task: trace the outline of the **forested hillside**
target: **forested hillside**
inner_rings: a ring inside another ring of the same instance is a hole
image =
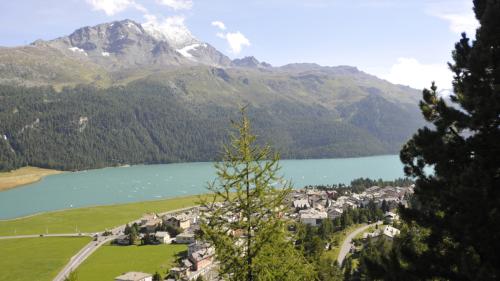
[[[399,152],[401,146],[424,121],[418,113],[419,91],[400,85],[395,85],[350,66],[327,67],[309,63],[292,63],[278,68],[252,57],[232,60],[208,44],[189,35],[181,41],[173,40],[132,20],[121,20],[78,29],[70,35],[47,41],[38,40],[27,46],[0,48],[0,170],[7,170],[25,165],[29,165],[67,170],[76,170],[124,164],[217,160],[221,146],[228,136],[227,128],[241,106],[247,105],[249,116],[261,141],[269,143],[285,158],[313,158],[361,156]]]
[[[29,165],[67,170],[77,170],[123,164],[144,163],[163,163],[183,161],[205,161],[218,159],[221,145],[227,138],[229,121],[237,116],[238,108],[208,102],[202,105],[188,101],[171,88],[148,81],[102,89],[89,86],[81,86],[66,88],[59,93],[48,87],[28,88],[16,86],[0,86],[0,169],[6,170],[25,165]],[[361,100],[357,111],[349,109],[350,117],[342,119],[339,113],[319,105],[313,106],[298,102],[277,99],[270,103],[248,105],[248,111],[256,132],[263,141],[271,143],[286,158],[307,158],[340,157],[395,153],[400,147],[394,143],[394,135],[398,135],[401,140],[408,136],[406,131],[392,131],[407,123],[397,118],[386,118],[388,108],[398,106],[380,97],[373,104],[368,100]],[[386,120],[376,126],[363,127],[356,123],[371,106],[371,120]],[[385,136],[384,131],[390,132]]]

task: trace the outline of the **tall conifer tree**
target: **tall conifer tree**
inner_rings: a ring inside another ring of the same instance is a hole
[[[399,263],[402,268],[410,271],[420,280],[500,280],[500,274],[500,8],[500,0],[474,0],[474,13],[481,26],[477,30],[475,40],[471,40],[463,33],[453,52],[453,63],[448,64],[454,73],[453,90],[449,103],[439,96],[437,87],[433,83],[430,90],[423,90],[423,100],[420,104],[423,115],[434,126],[421,129],[403,148],[400,155],[405,167],[406,174],[417,178],[415,194],[419,207],[402,210],[403,217],[406,222],[418,224],[418,228],[410,228],[410,234],[403,239],[401,248],[402,258],[406,261]],[[426,167],[433,168],[434,173],[429,173]]]
[[[290,186],[283,181],[277,174],[279,170],[278,155],[272,155],[268,146],[261,147],[255,144],[256,137],[251,134],[249,121],[243,108],[241,123],[233,123],[238,133],[231,135],[231,143],[224,148],[224,160],[216,165],[218,179],[208,187],[213,194],[211,199],[202,201],[202,205],[212,211],[204,217],[204,222],[201,227],[203,238],[215,246],[217,259],[220,263],[219,272],[225,280],[249,281],[278,280],[313,280],[314,269],[308,264],[303,256],[294,246],[290,235],[285,228],[285,221],[279,217],[286,211],[284,200],[290,191]]]

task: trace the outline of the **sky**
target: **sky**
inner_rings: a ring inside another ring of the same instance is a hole
[[[446,63],[451,61],[451,50],[463,31],[473,38],[478,24],[472,14],[472,0],[247,0],[243,1],[231,0],[19,0],[0,2],[0,45],[9,47],[29,44],[38,39],[48,40],[69,34],[78,28],[116,20],[129,19],[142,23],[152,23],[168,28],[174,28],[189,32],[198,39],[208,43],[232,58],[251,56],[276,66],[299,62],[309,62],[327,66],[350,65],[394,83],[406,85],[419,89],[430,86],[431,81],[435,81],[440,89],[451,89],[452,75]]]

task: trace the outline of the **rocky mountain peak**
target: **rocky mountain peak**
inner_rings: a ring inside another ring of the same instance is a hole
[[[91,27],[84,27],[77,30],[62,40],[67,40],[72,47],[76,47],[86,52],[97,50],[102,53],[104,52],[109,54],[114,53],[124,53],[126,48],[132,45],[143,44],[147,45],[156,43],[145,31],[141,25],[131,20],[123,20],[109,23],[101,24]]]
[[[120,69],[140,66],[157,65],[187,65],[200,64],[224,67],[228,66],[232,63],[229,58],[208,44],[197,40],[182,24],[167,21],[160,24],[155,21],[149,21],[145,24],[141,24],[129,19],[80,28],[69,35],[48,41],[36,41],[31,45],[41,47],[53,47],[72,57],[82,60],[88,60],[109,69]]]
[[[249,56],[239,59],[235,59],[231,62],[233,66],[251,68],[264,68],[271,67],[271,65],[265,62],[260,62],[253,56]]]

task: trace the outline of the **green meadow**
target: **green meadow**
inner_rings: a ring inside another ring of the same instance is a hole
[[[76,229],[80,232],[96,232],[122,225],[136,219],[140,218],[144,213],[153,212],[159,213],[191,206],[196,205],[200,197],[197,195],[194,196],[182,197],[153,201],[149,201],[114,205],[100,206],[73,209],[43,213],[27,217],[16,219],[0,221],[0,236],[35,234],[41,234],[47,232],[51,234],[60,233],[75,233]]]
[[[187,246],[177,244],[163,245],[147,245],[141,246],[137,245],[129,246],[117,246],[106,244],[100,248],[94,253],[83,263],[79,267],[77,271],[78,279],[80,281],[111,280],[124,273],[130,271],[136,271],[149,273],[153,274],[158,271],[164,277],[166,272],[173,266],[174,266],[178,256],[187,250]]]
[[[65,265],[69,262],[70,258],[74,255],[92,239],[85,237],[49,237],[44,238],[36,238],[10,239],[0,240],[0,281],[8,281],[12,280],[21,281],[51,281]]]

